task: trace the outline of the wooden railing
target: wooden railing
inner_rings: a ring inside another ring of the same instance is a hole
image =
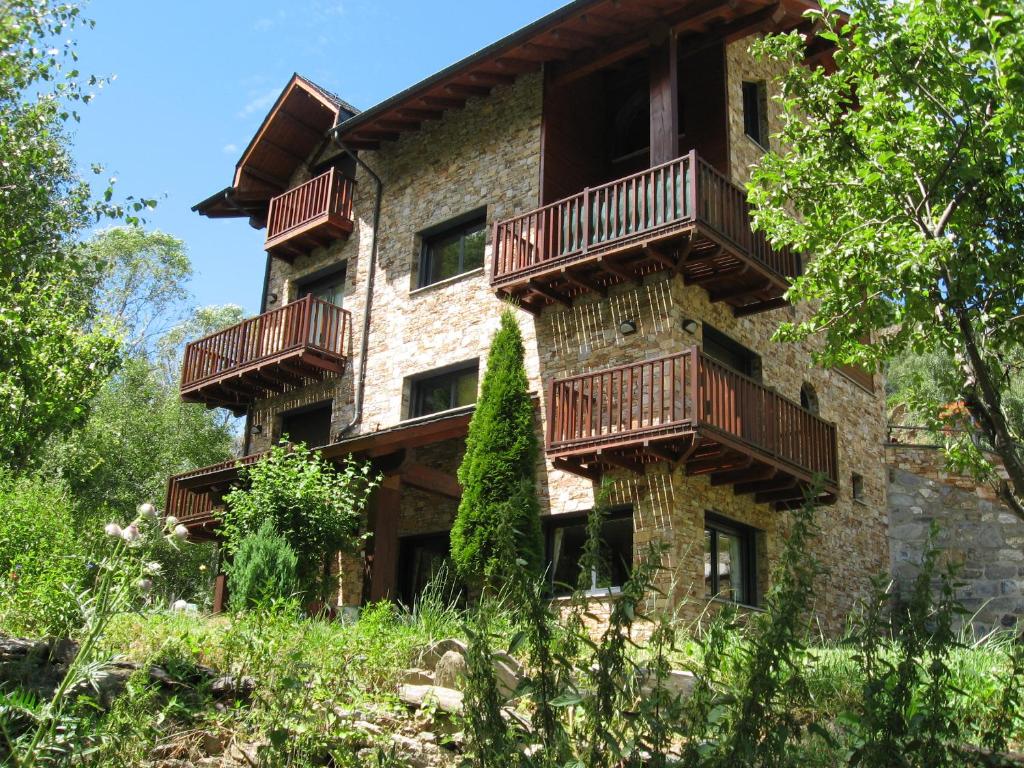
[[[655,234],[660,229],[699,222],[719,234],[739,252],[787,279],[799,275],[800,263],[798,256],[789,249],[773,249],[761,233],[753,233],[745,191],[717,171],[693,152],[672,161],[604,185],[592,188],[511,219],[496,224],[494,235],[492,280],[497,281],[540,268],[547,262],[565,263],[632,238]]]
[[[347,356],[350,343],[350,316],[347,311],[326,301],[307,296],[302,299],[270,311],[188,344],[184,355],[181,384],[183,390],[209,380],[226,375],[250,365],[297,349],[308,348],[339,357]]]
[[[290,232],[325,214],[334,213],[350,220],[352,216],[352,181],[332,167],[326,172],[282,194],[271,199],[268,217],[267,234],[267,242],[286,236]]]
[[[776,392],[706,356],[696,346],[683,353],[552,381],[549,391],[547,447],[551,453],[591,447],[625,446],[640,440],[707,426],[758,450],[767,457],[792,466],[812,475],[819,472],[833,482],[838,481],[836,427]]]
[[[177,516],[180,522],[187,524],[192,520],[209,517],[215,506],[215,500],[212,494],[204,490],[194,491],[187,487],[189,480],[233,469],[239,465],[252,465],[267,454],[260,452],[176,475],[169,478],[165,510],[166,514]]]

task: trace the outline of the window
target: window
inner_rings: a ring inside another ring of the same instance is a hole
[[[346,270],[344,264],[340,268],[332,267],[328,271],[317,273],[297,282],[298,295],[301,299],[309,295],[340,307],[343,306],[343,299],[345,288]]]
[[[800,391],[800,402],[802,407],[806,410],[815,415],[819,415],[819,404],[817,395],[812,385],[804,381]]]
[[[587,517],[578,515],[559,515],[546,519],[546,551],[549,577],[554,595],[570,594],[581,582],[581,560],[587,539]],[[597,593],[618,590],[628,578],[631,571],[633,551],[633,521],[631,508],[613,511],[603,522],[601,532],[601,544],[599,562],[584,581],[589,591]]]
[[[449,223],[440,228],[423,233],[423,243],[419,274],[419,286],[423,287],[483,266],[485,241],[485,211],[478,211],[453,223]]]
[[[706,514],[705,531],[704,572],[707,597],[721,599],[748,605],[757,605],[755,560],[755,534],[752,529]]]
[[[767,115],[767,90],[764,80],[755,82],[742,82],[742,89],[744,126],[745,133],[759,145],[766,150],[769,145]]]
[[[757,381],[761,381],[761,361],[759,355],[705,323],[703,327],[703,350],[708,356]]]
[[[471,365],[461,366],[453,370],[414,379],[412,383],[410,416],[413,418],[473,404],[476,400],[478,384],[478,362],[474,361]]]
[[[852,473],[851,480],[851,488],[853,500],[862,502],[865,500],[863,476],[857,473]]]
[[[284,413],[281,418],[281,427],[280,431],[281,439],[294,443],[302,442],[311,447],[319,447],[330,443],[330,434],[332,414],[332,406],[331,402],[316,404]]]
[[[399,561],[398,590],[400,598],[404,605],[411,607],[418,601],[429,585],[438,590],[447,602],[454,598],[457,605],[463,602],[464,590],[457,578],[455,569],[450,557],[450,534],[446,532],[432,534],[404,537],[399,542]]]

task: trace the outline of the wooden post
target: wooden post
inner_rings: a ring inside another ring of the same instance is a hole
[[[369,594],[370,602],[397,597],[396,581],[398,562],[398,528],[401,493],[401,480],[399,475],[393,475],[386,478],[374,492],[371,501],[369,515],[369,524],[371,535],[372,558]]]
[[[678,50],[676,33],[666,29],[663,39],[651,49],[649,63],[650,87],[650,166],[653,167],[670,161],[679,156],[679,98],[678,75]]]
[[[219,573],[215,576],[213,590],[213,606],[212,610],[214,614],[219,614],[224,612],[227,601],[227,593],[226,574]]]

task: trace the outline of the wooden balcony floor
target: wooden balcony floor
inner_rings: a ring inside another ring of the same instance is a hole
[[[624,469],[643,475],[651,465],[661,463],[673,469],[683,467],[687,476],[708,476],[712,486],[731,485],[736,495],[752,495],[754,502],[770,504],[780,510],[799,506],[812,484],[812,476],[807,472],[764,453],[736,438],[704,425],[698,427],[687,421],[660,429],[614,436],[583,446],[550,449],[546,452],[556,468],[596,480],[606,471],[612,469]],[[835,503],[838,486],[826,479],[817,500],[821,504]]]
[[[266,241],[264,249],[273,256],[290,262],[297,256],[307,253],[314,248],[328,245],[336,240],[347,238],[353,230],[353,222],[340,213],[332,212],[322,214],[296,227]]]
[[[576,298],[591,292],[606,296],[610,287],[629,282],[640,283],[645,275],[665,271],[682,276],[686,284],[699,286],[707,291],[712,302],[724,301],[732,307],[735,315],[742,316],[785,306],[787,302],[783,297],[788,285],[787,280],[740,253],[740,249],[709,227],[691,221],[671,223],[629,239],[590,249],[586,256],[575,254],[542,262],[534,267],[493,281],[496,292],[535,314],[554,303],[570,307]]]
[[[184,401],[202,403],[210,407],[224,407],[241,414],[253,400],[269,397],[320,381],[329,376],[340,376],[345,372],[347,357],[303,346],[269,356],[201,381],[182,386],[181,396]]]

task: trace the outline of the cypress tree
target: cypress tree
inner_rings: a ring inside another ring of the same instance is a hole
[[[458,472],[463,493],[451,534],[452,558],[459,573],[471,585],[482,586],[520,559],[532,573],[540,573],[544,561],[535,473],[539,449],[534,422],[534,407],[529,394],[522,337],[512,310],[506,309],[502,315],[500,328],[493,338],[479,398],[468,432],[465,455]]]

